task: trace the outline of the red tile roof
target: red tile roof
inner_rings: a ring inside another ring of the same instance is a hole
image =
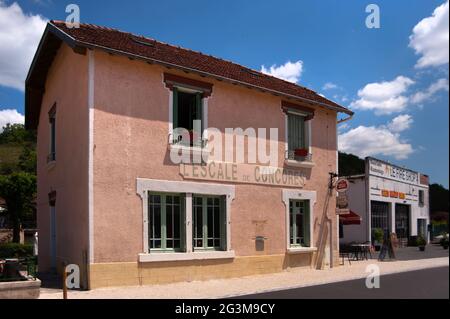
[[[88,24],[81,24],[79,28],[67,28],[65,22],[57,21],[50,21],[52,25],[76,41],[77,45],[91,47],[100,47],[107,50],[113,50],[123,54],[135,56],[179,68],[232,81],[288,96],[317,103],[340,112],[352,115],[352,111],[329,100],[309,89],[262,73],[228,61],[198,52],[167,44],[151,39],[109,28]]]

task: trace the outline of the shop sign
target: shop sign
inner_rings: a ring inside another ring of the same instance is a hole
[[[336,188],[337,192],[342,193],[344,193],[348,191],[349,187],[349,181],[346,179],[339,179],[336,184]]]
[[[275,167],[241,164],[218,162],[211,162],[205,165],[197,164],[180,164],[180,175],[187,180],[196,180],[221,182],[278,186],[283,187],[304,188],[306,181],[306,176],[301,171],[295,170],[291,170]]]
[[[389,178],[398,181],[418,185],[419,183],[419,173],[403,168],[396,166],[374,159],[370,158],[368,163],[369,167],[369,173],[374,176],[385,178]]]

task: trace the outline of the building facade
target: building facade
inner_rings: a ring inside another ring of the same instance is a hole
[[[26,92],[26,126],[38,130],[38,195],[39,265],[41,270],[59,269],[62,264],[76,264],[80,266],[84,288],[126,285],[138,285],[232,277],[281,271],[290,267],[321,267],[334,264],[338,257],[338,231],[334,194],[329,188],[329,173],[337,171],[337,114],[342,113],[352,116],[352,112],[307,89],[210,56],[107,28],[82,24],[79,29],[68,29],[63,22],[51,21],[47,27],[27,79]],[[267,162],[250,155],[255,143],[259,152],[275,154],[276,162]],[[265,129],[267,133],[251,140],[253,130]],[[209,148],[214,140],[223,142],[221,147]],[[268,134],[271,129],[278,129],[277,137]],[[178,163],[173,158],[181,154],[183,159]],[[239,150],[238,139],[243,143]]]
[[[430,222],[429,193],[429,181],[428,176],[373,158],[366,158],[366,171],[364,175],[354,176],[349,177],[350,187],[348,192],[350,209],[362,217],[361,225],[353,225],[343,226],[341,236],[341,243],[360,242],[374,242],[373,233],[375,229],[382,229],[385,234],[395,233],[402,244],[407,245],[410,239],[419,236],[429,239],[428,226]]]

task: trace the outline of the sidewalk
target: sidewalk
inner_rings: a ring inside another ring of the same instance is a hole
[[[340,266],[333,269],[322,270],[304,269],[291,269],[281,273],[274,274],[253,276],[242,278],[214,280],[203,282],[189,282],[161,285],[138,287],[127,287],[100,289],[86,292],[69,292],[69,299],[212,299],[229,297],[288,289],[319,285],[337,282],[366,278],[366,267],[371,264],[379,265],[381,272],[381,276],[388,274],[440,267],[449,266],[449,254],[440,247],[429,246],[426,255],[421,254],[417,248],[405,248],[398,252],[398,260],[381,262],[374,260],[353,262],[350,266],[346,260],[345,266]],[[41,289],[41,299],[61,299],[63,293],[59,290]]]

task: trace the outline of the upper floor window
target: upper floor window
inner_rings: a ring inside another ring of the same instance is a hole
[[[203,122],[203,109],[202,92],[195,92],[181,88],[175,87],[173,90],[173,125],[174,129],[184,129],[184,132],[178,132],[174,134],[174,143],[177,143],[188,146],[202,146],[198,144],[202,142]]]
[[[48,162],[52,162],[56,161],[56,103],[52,108],[49,113],[49,133],[50,137],[49,144],[49,154],[47,160]]]
[[[164,73],[164,80],[166,87],[170,89],[172,93],[171,109],[170,112],[171,116],[169,120],[171,124],[172,129],[170,133],[170,144],[179,144],[185,146],[190,146],[203,147],[205,143],[203,139],[203,131],[207,128],[206,117],[207,104],[206,100],[212,94],[213,84],[168,73]]]
[[[287,141],[286,160],[293,160],[303,162],[312,162],[311,146],[310,143],[311,138],[310,134],[311,130],[311,121],[314,117],[314,110],[309,108],[287,102],[283,102],[282,107],[286,115],[286,129],[287,133],[286,135]]]
[[[424,190],[419,190],[419,204],[420,206],[424,206],[425,204],[425,194]]]

